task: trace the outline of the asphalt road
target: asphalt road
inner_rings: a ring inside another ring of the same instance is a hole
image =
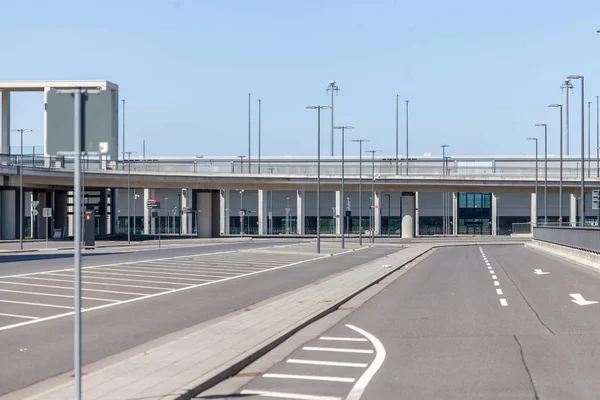
[[[209,247],[171,249],[151,254],[127,253],[89,257],[86,262],[93,260],[99,266],[86,269],[84,273],[84,296],[94,293],[94,300],[84,300],[84,307],[95,307],[106,295],[102,291],[111,289],[110,296],[132,296],[133,301],[123,303],[127,297],[120,297],[118,302],[83,314],[83,356],[85,365],[149,341],[252,305],[263,300],[282,294],[331,275],[398,251],[398,247],[382,246],[310,261],[316,254],[307,251],[309,244],[299,244],[304,252],[277,255],[278,250],[255,249],[260,246],[273,245],[277,242],[234,244],[235,248],[256,248],[251,251],[211,255]],[[25,304],[26,295],[2,286],[4,292],[0,292],[0,313],[6,309],[5,322],[0,322],[0,395],[28,386],[38,381],[72,370],[73,320],[71,315],[47,319],[55,314],[35,314],[31,323],[13,327],[12,315],[41,313],[40,300],[30,301],[37,305]],[[27,291],[42,290],[48,294],[56,292],[48,286],[68,286],[72,277],[68,271],[48,272],[57,268],[69,268],[71,260],[46,259],[0,264],[4,275],[17,269],[21,276],[2,279],[5,285],[14,285],[17,280],[31,288]],[[111,282],[139,286],[128,291],[143,292],[137,298],[132,294],[117,294],[123,286],[108,286]],[[47,302],[54,307],[72,305],[72,299],[49,296]],[[212,247],[212,253],[232,250],[221,245]],[[100,266],[108,262],[121,262],[117,268]],[[139,261],[167,257],[181,257],[173,260]],[[166,286],[167,290],[161,291],[150,286]],[[157,283],[140,282],[149,280],[161,281]],[[34,275],[22,276],[25,271]],[[328,244],[324,243],[324,251],[328,249]],[[35,300],[37,295],[28,293]],[[33,286],[42,283],[45,287]],[[90,289],[103,288],[95,292]]]
[[[446,400],[483,399],[579,399],[594,400],[600,397],[600,303],[585,303],[600,300],[600,274],[520,246],[474,246],[439,249],[321,336],[306,343],[246,385],[240,392],[252,399],[285,398],[285,394],[294,393],[300,399],[330,400],[343,399],[351,393],[362,392],[362,399],[442,399]]]

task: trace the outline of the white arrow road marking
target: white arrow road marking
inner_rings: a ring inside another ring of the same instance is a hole
[[[534,274],[539,275],[551,274],[549,273],[551,272],[545,272],[540,269],[534,269]]]
[[[571,301],[581,306],[589,305],[598,303],[598,301],[591,301],[585,300],[581,294],[577,293],[573,294],[571,294],[569,295],[573,298]]]
[[[346,399],[347,400],[359,400],[361,397],[366,387],[370,381],[377,372],[385,360],[386,352],[382,343],[373,335],[353,325],[347,324],[346,326],[364,336],[372,343],[376,350],[376,355],[374,360],[365,372],[356,382]]]

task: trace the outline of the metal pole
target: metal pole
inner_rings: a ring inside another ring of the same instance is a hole
[[[375,171],[375,162],[374,157],[375,151],[372,151],[372,199],[371,206],[372,204],[371,211],[371,243],[374,243],[374,237],[375,217],[374,213],[375,207],[375,194],[374,190],[375,174],[374,169]]]
[[[123,136],[123,152],[122,150],[123,156],[123,161],[125,161],[125,152],[126,154],[125,141],[125,99],[122,99],[123,113],[122,119],[122,123],[123,127],[122,126]],[[129,224],[128,227],[129,229]]]
[[[406,175],[410,174],[409,173],[409,102],[410,101],[406,100]]]
[[[344,155],[345,131],[345,126],[341,126],[342,134],[341,152],[342,156],[342,179],[341,188],[340,201],[341,203],[339,212],[340,216],[339,217],[341,232],[341,248],[344,249],[345,247],[345,242],[344,219],[344,209],[343,205],[344,201]]]
[[[535,137],[536,155],[536,183],[535,187],[536,191],[536,208],[535,206],[536,214],[536,224],[537,222],[537,215],[539,214],[537,209],[538,199],[538,181],[539,183],[538,174],[538,139],[536,138]]]
[[[600,96],[596,96],[596,102],[597,106],[596,115],[596,123],[597,133],[596,137],[597,141],[596,150],[597,174],[597,177],[600,177],[600,103],[599,98]]]
[[[396,142],[396,175],[399,175],[399,132],[398,128],[399,116],[399,95],[396,95],[396,122],[395,126]]]
[[[582,169],[581,178],[581,226],[585,226],[585,176],[584,172],[585,160],[585,114],[584,80],[584,76],[580,76],[581,82],[581,165]]]
[[[82,109],[82,96],[81,89],[74,90],[74,149],[75,153],[74,162],[74,197],[75,201],[74,208],[74,282],[74,363],[75,395],[75,400],[81,400],[81,358],[82,354],[81,341],[81,329],[82,325],[81,320],[81,239],[82,223],[81,216],[82,210],[80,198],[82,193],[81,182],[81,167],[82,133],[81,119]]]
[[[258,115],[258,174],[262,173],[261,172],[261,99],[258,99],[259,110]]]
[[[559,211],[560,225],[562,225],[563,220],[562,215],[563,217],[563,203],[562,205],[563,199],[563,112],[562,105],[559,106],[560,112],[560,156],[559,189]]]
[[[548,177],[548,173],[547,144],[547,126],[548,125],[544,124],[545,134],[545,139],[544,143],[545,149],[545,171],[544,192],[544,223],[547,224],[547,189]]]
[[[570,143],[569,136],[569,89],[572,88],[572,84],[570,84],[570,80],[566,78],[565,83],[566,101],[565,120],[566,142],[566,155],[568,156],[570,155],[569,144]]]
[[[321,249],[320,242],[320,125],[321,107],[317,108],[318,114],[318,135],[317,162],[318,160],[317,167],[317,254],[320,254],[320,247]],[[333,103],[333,90],[332,92],[332,105]],[[333,113],[332,115],[332,124],[333,122]],[[332,153],[333,151],[333,145],[332,147]]]
[[[248,173],[251,173],[251,93],[248,93]],[[242,166],[242,170],[243,172],[243,168]]]
[[[443,227],[443,235],[447,234],[446,233],[446,199],[445,192],[442,193],[443,197],[443,213],[442,217],[443,219],[442,223]],[[446,162],[445,154],[445,150],[446,146],[442,144],[443,154],[442,164],[443,170],[443,176],[447,175],[446,174],[445,162]]]
[[[244,219],[245,215],[242,215],[242,217],[240,220],[240,236],[243,237]],[[240,211],[244,210],[243,209],[243,190],[240,190]]]
[[[588,104],[588,177],[591,177],[591,101],[589,101]]]
[[[136,228],[136,191],[134,187],[133,196],[133,233],[135,236]]]
[[[362,246],[362,141],[359,141],[359,245]]]
[[[19,224],[19,232],[20,230],[19,236],[20,250],[23,250],[23,222],[24,216],[23,205],[24,201],[23,196],[23,133],[24,129],[20,129],[20,160],[19,177],[20,183],[19,206],[20,213]]]
[[[327,89],[328,93],[331,89],[331,124],[330,151],[330,155],[334,157],[334,92],[338,92],[340,88],[336,85],[334,80],[331,80]]]
[[[143,159],[145,159],[146,151],[146,147],[145,140],[143,140]]]

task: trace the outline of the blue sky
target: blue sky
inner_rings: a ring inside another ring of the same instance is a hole
[[[543,133],[534,123],[549,123],[549,153],[558,154],[558,109],[547,109],[547,104],[565,102],[560,86],[566,74],[586,75],[586,100],[594,101],[592,133],[595,139],[595,96],[600,94],[600,19],[600,3],[596,0],[539,0],[490,2],[478,0],[362,1],[269,1],[181,0],[80,1],[0,0],[2,47],[2,80],[107,79],[120,85],[120,97],[127,100],[127,150],[140,151],[145,138],[148,155],[247,155],[247,93],[253,93],[253,155],[257,148],[257,98],[262,99],[262,155],[316,155],[316,112],[304,109],[308,105],[330,103],[325,90],[330,79],[335,79],[340,88],[335,114],[336,124],[355,125],[346,138],[371,138],[371,148],[384,150],[385,155],[395,154],[395,95],[401,95],[400,154],[405,154],[403,100],[410,100],[410,154],[440,153],[439,144],[449,143],[448,154],[532,154],[534,145],[525,138]],[[25,139],[25,145],[43,145],[42,94],[18,94],[13,97],[12,127],[31,127],[36,131]],[[572,149],[579,148],[580,116],[580,85],[576,81],[571,113]],[[329,154],[329,113],[324,111],[322,125],[323,154]],[[348,154],[356,154],[358,150],[349,144]]]

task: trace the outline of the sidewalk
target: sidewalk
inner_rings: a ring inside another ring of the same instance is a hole
[[[83,377],[83,398],[87,400],[100,399],[122,400],[127,399],[163,400],[188,399],[234,373],[262,355],[301,328],[330,312],[356,294],[388,275],[401,266],[429,251],[434,246],[424,245],[414,245],[388,256],[317,283],[309,285],[242,313],[238,313],[181,338],[97,371]],[[73,398],[73,385],[72,381],[28,398],[49,400]]]

